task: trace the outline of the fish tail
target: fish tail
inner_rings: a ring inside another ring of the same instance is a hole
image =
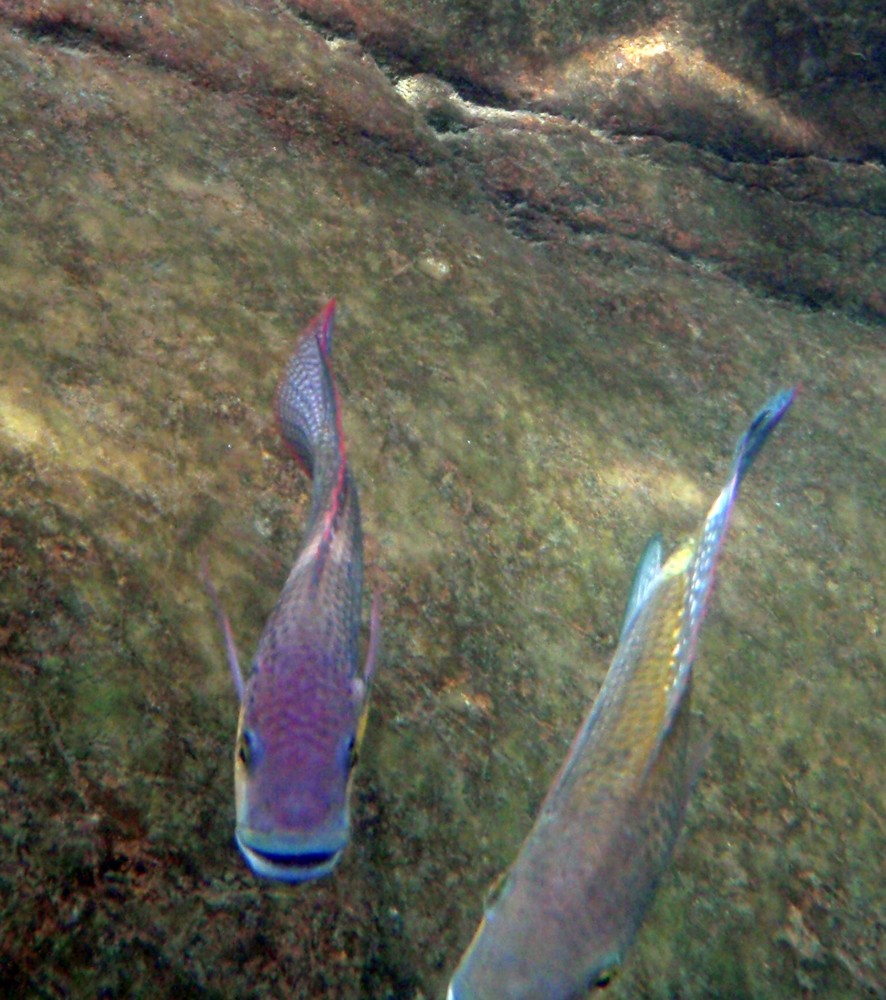
[[[756,456],[772,430],[782,418],[792,403],[796,395],[796,387],[779,392],[771,398],[767,402],[754,418],[737,445],[733,464],[732,475],[735,481],[736,489],[752,464]]]
[[[729,480],[710,509],[701,534],[692,563],[684,620],[693,649],[715,578],[717,562],[732,511],[742,480],[768,436],[790,407],[797,391],[793,388],[778,393],[769,400],[753,419],[737,445]]]
[[[335,301],[331,299],[324,308],[305,328],[288,362],[278,385],[275,400],[275,415],[281,436],[310,476],[315,476],[317,467],[326,464],[339,465],[344,459],[337,392],[329,364],[335,313]]]
[[[275,401],[275,414],[281,436],[305,470],[314,480],[312,514],[323,510],[324,524],[319,553],[318,572],[330,543],[334,524],[348,489],[348,474],[338,394],[330,366],[330,357],[335,314],[335,301],[333,298],[307,326],[287,364],[277,389]]]

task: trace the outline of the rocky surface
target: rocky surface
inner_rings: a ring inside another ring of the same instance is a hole
[[[872,5],[594,4],[128,4],[0,3],[0,675],[3,685],[0,988],[17,996],[438,997],[480,914],[485,887],[513,854],[610,660],[635,559],[656,529],[670,546],[695,527],[720,486],[745,420],[777,386],[800,382],[801,396],[746,483],[699,659],[696,704],[714,744],[671,869],[612,997],[876,996],[882,992],[882,665],[884,293],[883,35]],[[274,385],[295,333],[331,294],[341,303],[335,356],[353,465],[362,488],[370,584],[385,594],[384,649],[356,791],[354,844],[334,878],[292,890],[256,883],[232,847],[234,697],[197,567],[205,551],[247,656],[285,576],[304,518],[307,485],[276,439],[269,410]]]

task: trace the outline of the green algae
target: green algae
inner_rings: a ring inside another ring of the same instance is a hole
[[[774,301],[723,276],[607,242],[527,240],[466,176],[377,153],[317,128],[280,139],[257,108],[142,65],[112,71],[104,59],[35,46],[3,33],[5,111],[14,126],[3,151],[0,414],[3,697],[2,987],[12,995],[436,997],[478,920],[486,886],[514,853],[609,662],[636,558],[656,529],[672,544],[695,527],[721,484],[737,432],[772,388],[802,378],[803,394],[743,492],[699,662],[697,706],[715,741],[672,867],[613,996],[866,995],[881,977],[874,864],[885,853],[878,776],[881,702],[882,360],[875,330],[848,315]],[[384,594],[384,644],[356,791],[354,840],[335,878],[287,890],[252,880],[233,847],[231,767],[236,702],[198,570],[204,551],[248,657],[300,538],[307,485],[274,436],[269,405],[280,367],[299,328],[330,294],[341,302],[334,360],[366,524],[369,585]],[[703,198],[731,225],[758,219],[714,184]],[[636,191],[668,193],[659,163],[631,162]]]

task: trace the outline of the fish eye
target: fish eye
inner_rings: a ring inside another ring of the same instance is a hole
[[[616,977],[619,970],[618,966],[613,966],[603,970],[594,977],[590,985],[593,988],[597,988],[602,989],[608,986]]]
[[[250,729],[244,729],[239,742],[237,750],[237,758],[248,770],[255,761],[257,752],[257,739]]]

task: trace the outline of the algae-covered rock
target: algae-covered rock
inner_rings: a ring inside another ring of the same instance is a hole
[[[672,867],[612,996],[867,996],[883,988],[878,864],[885,852],[880,781],[882,690],[884,190],[882,163],[840,157],[839,142],[770,157],[770,139],[731,157],[729,134],[677,135],[621,120],[615,133],[528,93],[494,103],[447,62],[400,60],[380,34],[343,39],[276,4],[85,5],[48,2],[0,5],[0,679],[3,685],[0,991],[9,996],[438,997],[480,916],[485,887],[513,856],[610,661],[635,561],[654,530],[672,545],[696,525],[721,484],[737,434],[774,388],[800,382],[800,396],[742,494],[697,669],[696,705],[714,741]],[[277,439],[270,410],[275,383],[298,330],[330,295],[340,304],[333,360],[365,520],[368,585],[384,595],[383,649],[356,786],[353,843],[333,878],[287,889],[254,880],[233,847],[232,765],[236,702],[199,566],[205,556],[247,657],[287,573],[306,514],[308,483]],[[773,91],[768,108],[803,129],[820,127]],[[650,7],[627,4],[624,25],[647,26]],[[553,47],[533,28],[539,67]]]

